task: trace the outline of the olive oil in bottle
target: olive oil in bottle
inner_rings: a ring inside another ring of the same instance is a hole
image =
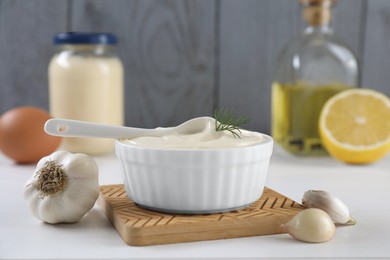
[[[348,88],[357,86],[359,70],[356,58],[350,49],[343,44],[334,36],[329,24],[331,17],[331,7],[335,0],[300,0],[304,7],[304,17],[308,24],[302,36],[289,44],[283,51],[278,61],[275,77],[272,86],[272,135],[277,143],[291,153],[299,155],[320,155],[327,154],[321,143],[318,128],[318,119],[324,103],[333,95]]]

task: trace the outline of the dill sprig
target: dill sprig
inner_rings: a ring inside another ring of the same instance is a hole
[[[250,118],[247,116],[241,116],[236,118],[236,117],[233,112],[227,109],[219,109],[215,110],[214,114],[215,120],[216,118],[215,125],[216,131],[222,131],[226,130],[230,132],[231,132],[234,137],[241,138],[240,134],[241,136],[240,126],[244,125],[250,122]]]

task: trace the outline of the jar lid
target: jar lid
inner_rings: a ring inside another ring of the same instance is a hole
[[[113,45],[117,44],[118,41],[116,36],[112,34],[108,33],[98,33],[94,32],[90,33],[82,32],[68,32],[64,33],[61,33],[56,35],[53,40],[54,44],[58,45],[65,44],[98,44]]]

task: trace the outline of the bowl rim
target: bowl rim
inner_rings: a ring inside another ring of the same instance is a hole
[[[148,147],[144,147],[128,144],[130,143],[125,143],[121,140],[129,140],[127,139],[117,139],[116,138],[115,143],[116,150],[118,146],[122,147],[120,148],[127,147],[132,149],[150,151],[173,152],[217,152],[226,151],[241,150],[254,148],[262,146],[271,145],[272,147],[273,142],[273,138],[269,135],[262,133],[256,132],[262,135],[265,139],[265,140],[255,144],[244,146],[231,147],[211,148],[190,148],[192,149],[184,148],[168,148]]]

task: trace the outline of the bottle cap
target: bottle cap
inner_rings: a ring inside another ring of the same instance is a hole
[[[328,23],[330,20],[332,15],[331,12],[330,7],[337,1],[335,0],[299,0],[300,2],[304,7],[303,15],[305,20],[311,25],[314,26],[324,25]]]
[[[299,0],[300,3],[304,6],[326,6],[328,7],[334,4],[335,4],[336,0]]]
[[[64,33],[61,33],[56,35],[53,40],[54,44],[58,45],[65,44],[96,44],[113,45],[117,44],[118,41],[116,36],[112,34],[108,33],[98,33],[94,32],[90,33],[82,32],[68,32]]]

